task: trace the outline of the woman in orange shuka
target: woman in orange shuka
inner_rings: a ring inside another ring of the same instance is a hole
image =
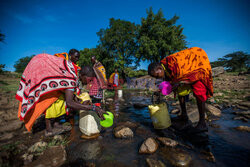
[[[207,127],[205,121],[205,101],[213,95],[213,84],[211,68],[209,60],[206,53],[203,49],[197,47],[193,47],[176,53],[168,56],[163,59],[160,63],[151,63],[148,68],[148,74],[156,78],[160,78],[170,82],[174,89],[185,86],[188,90],[188,84],[192,90],[195,97],[196,97],[199,114],[200,118],[195,130],[194,128],[193,132],[207,131]],[[186,126],[188,124],[188,118],[186,110],[185,101],[185,96],[178,96],[180,103],[182,112],[181,113],[180,120],[184,121]]]

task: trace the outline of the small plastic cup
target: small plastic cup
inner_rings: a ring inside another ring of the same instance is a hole
[[[159,88],[160,90],[163,95],[169,95],[170,94],[172,90],[172,86],[171,86],[170,82],[165,81],[161,83],[160,82]]]
[[[103,115],[105,119],[106,120],[101,120],[100,123],[100,125],[106,128],[111,127],[113,124],[114,115],[110,112],[107,111],[107,114],[103,114]]]

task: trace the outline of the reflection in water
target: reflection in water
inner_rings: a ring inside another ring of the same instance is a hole
[[[102,146],[98,140],[92,140],[88,141],[82,141],[78,143],[71,143],[71,144],[68,149],[68,158],[69,162],[73,162],[78,160],[81,159],[85,161],[93,160],[97,160],[100,156],[102,152]]]

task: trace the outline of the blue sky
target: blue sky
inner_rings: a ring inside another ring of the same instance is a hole
[[[2,33],[6,35],[5,43],[0,43],[0,64],[6,64],[6,70],[14,70],[13,66],[15,62],[22,57],[28,56],[45,52],[51,54],[62,52],[68,52],[72,47],[81,50],[85,48],[94,48],[98,43],[98,38],[96,34],[101,28],[107,28],[109,23],[109,18],[124,19],[140,25],[141,17],[146,17],[146,9],[152,6],[155,13],[161,8],[163,10],[164,16],[168,19],[177,14],[180,18],[177,23],[182,25],[184,29],[184,34],[188,43],[188,47],[198,46],[204,49],[207,53],[210,61],[214,61],[226,54],[237,51],[242,51],[250,53],[250,1],[246,0],[150,0],[66,0],[0,0],[0,29]],[[148,64],[145,62],[139,67],[146,69]]]

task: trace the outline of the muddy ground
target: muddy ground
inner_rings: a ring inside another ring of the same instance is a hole
[[[50,144],[45,148],[50,149],[49,146],[65,145],[65,140],[64,140],[67,135],[63,135],[63,140],[57,143],[53,137],[48,138],[44,137],[44,125],[40,126],[36,129],[35,128],[36,133],[28,132],[27,131],[21,121],[17,118],[18,102],[15,98],[15,93],[18,87],[19,82],[19,78],[15,75],[7,74],[9,75],[0,75],[0,145],[1,149],[0,154],[0,166],[22,166],[29,163],[31,161],[39,160],[39,153],[34,154],[30,161],[26,154],[29,148],[33,145],[38,142],[44,141]],[[215,78],[214,79],[214,97],[208,100],[208,104],[209,103],[216,105],[222,105],[232,107],[239,108],[243,110],[249,110],[250,106],[250,75],[239,76],[235,73],[225,73],[227,74],[222,74]],[[173,98],[173,95],[169,96]]]

